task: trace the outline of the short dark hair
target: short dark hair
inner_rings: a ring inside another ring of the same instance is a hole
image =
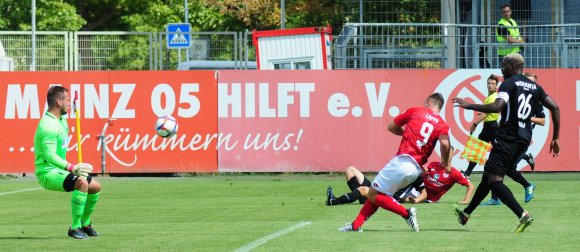
[[[511,11],[511,6],[509,4],[505,4],[500,6],[500,10],[502,10],[507,7],[510,8]]]
[[[53,108],[56,104],[56,102],[57,100],[62,98],[63,94],[66,92],[68,92],[68,89],[62,86],[53,86],[49,88],[47,95],[47,100],[48,106],[49,108]]]
[[[500,83],[499,82],[499,79],[496,75],[492,74],[488,77],[488,80],[495,80],[496,84]]]
[[[427,99],[428,99],[433,102],[435,102],[438,106],[440,110],[443,107],[444,103],[444,99],[441,93],[434,93],[427,97]]]

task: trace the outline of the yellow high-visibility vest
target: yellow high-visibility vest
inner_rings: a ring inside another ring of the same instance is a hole
[[[500,27],[496,28],[496,36],[498,43],[505,44],[498,47],[498,53],[500,56],[504,56],[509,54],[512,53],[518,53],[520,50],[519,46],[503,46],[505,45],[509,45],[509,43],[506,37],[504,36],[499,35],[498,28]],[[502,25],[507,27],[509,35],[507,35],[517,39],[521,38],[520,37],[519,29],[517,28],[518,24],[512,19],[508,21],[503,18],[499,20],[498,26]]]

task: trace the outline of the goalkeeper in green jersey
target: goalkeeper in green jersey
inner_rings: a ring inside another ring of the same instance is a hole
[[[69,133],[66,114],[70,106],[69,90],[61,86],[52,86],[48,91],[47,97],[48,109],[39,122],[34,138],[35,172],[36,177],[41,186],[49,190],[65,192],[73,191],[71,200],[72,212],[72,224],[67,235],[77,239],[86,239],[90,236],[98,236],[98,233],[91,227],[91,216],[98,200],[101,187],[100,183],[88,174],[93,171],[92,165],[85,163],[74,164],[70,163],[66,160],[66,155],[68,144],[68,137]]]

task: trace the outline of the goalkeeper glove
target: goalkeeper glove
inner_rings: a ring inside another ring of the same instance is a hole
[[[92,165],[91,165],[87,163],[81,163],[77,164],[74,164],[76,165],[70,164],[66,167],[68,171],[76,175],[83,177],[88,177],[89,173],[92,172],[93,169]]]

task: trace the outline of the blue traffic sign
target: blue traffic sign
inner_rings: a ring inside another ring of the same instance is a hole
[[[183,48],[187,48],[190,46],[191,38],[190,31],[191,33],[191,24],[187,23],[171,23],[166,25],[166,29],[167,35],[166,40],[167,48],[172,49]]]

